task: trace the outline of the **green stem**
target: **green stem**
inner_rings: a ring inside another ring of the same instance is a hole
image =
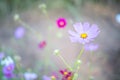
[[[67,63],[61,55],[59,54],[60,59],[61,59],[66,66],[67,66],[70,71],[72,71],[72,69]]]
[[[37,38],[39,38],[41,41],[41,37],[40,33],[39,33],[33,29],[28,25],[21,20],[19,18],[19,23],[20,23],[25,27],[35,34],[36,34]]]
[[[90,55],[89,59],[90,57],[89,62],[90,62],[89,65],[89,79],[91,75],[92,63],[91,57],[93,54],[92,50],[90,53]]]
[[[83,46],[79,54],[75,63],[74,64],[73,69],[75,69],[78,65],[77,61],[79,60],[82,55],[84,50],[84,46]]]
[[[84,46],[83,46],[77,58],[77,60],[81,58],[80,57],[82,56],[84,50]]]

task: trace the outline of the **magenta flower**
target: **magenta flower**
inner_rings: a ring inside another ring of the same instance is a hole
[[[86,44],[85,46],[85,50],[92,51],[93,51],[97,50],[99,46],[96,44]]]
[[[7,65],[3,66],[3,67],[2,71],[5,77],[7,78],[11,78],[15,75],[13,73],[15,66],[14,64],[8,64],[10,65],[5,66]]]
[[[84,24],[80,23],[77,23],[73,25],[76,32],[69,30],[69,34],[71,35],[70,38],[71,41],[74,42],[78,42],[83,44],[88,43],[91,41],[93,41],[95,37],[97,37],[100,31],[97,25],[96,24],[92,24],[90,27],[90,23],[86,22],[82,23]]]
[[[46,41],[41,41],[38,45],[39,48],[41,49],[45,48],[46,44]]]
[[[73,75],[74,74],[66,69],[64,70],[60,70],[60,72],[62,75],[62,80],[72,80]]]
[[[57,26],[60,28],[64,28],[65,27],[67,23],[65,19],[64,18],[60,18],[55,22],[57,22]]]
[[[19,27],[15,30],[14,34],[15,38],[19,39],[23,37],[25,33],[25,29],[23,27]]]

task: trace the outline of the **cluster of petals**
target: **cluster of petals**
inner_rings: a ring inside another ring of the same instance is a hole
[[[89,43],[89,42],[94,40],[95,37],[97,37],[100,31],[97,25],[95,24],[90,25],[90,23],[86,22],[82,23],[84,24],[80,23],[77,23],[73,25],[73,26],[75,30],[75,32],[70,30],[68,31],[71,36],[70,37],[71,42],[78,42],[84,44]]]

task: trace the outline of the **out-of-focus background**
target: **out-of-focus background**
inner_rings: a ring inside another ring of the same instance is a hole
[[[65,66],[58,56],[53,55],[53,53],[55,49],[59,49],[61,54],[71,66],[74,62],[80,50],[82,45],[78,43],[72,43],[69,39],[69,37],[68,30],[73,29],[73,24],[77,22],[89,22],[92,24],[97,24],[101,31],[98,37],[94,39],[96,40],[93,42],[99,44],[99,48],[96,52],[95,50],[93,57],[92,55],[92,64],[94,67],[94,69],[92,73],[94,76],[94,80],[120,80],[120,47],[120,0],[0,0],[0,47],[5,51],[9,53],[9,55],[13,55],[10,53],[14,53],[14,55],[19,55],[21,58],[21,63],[23,68],[28,69],[32,69],[38,73],[39,73],[40,77],[42,77],[42,75],[49,75],[53,72],[59,71],[59,69],[63,69],[66,68]],[[81,68],[79,73],[80,75],[80,79],[78,80],[88,80],[87,75],[88,77],[89,71],[88,65],[89,61],[89,56],[90,56],[89,52],[85,52],[82,56],[81,60],[82,60]],[[67,23],[66,27],[62,29],[58,28],[56,24],[56,20],[62,17],[66,19]],[[23,37],[19,39],[15,39],[15,32],[18,27],[24,27],[25,32]],[[41,48],[39,45],[41,41],[45,41],[45,46]],[[13,19],[18,16],[18,14],[22,22],[20,22],[16,20]]]

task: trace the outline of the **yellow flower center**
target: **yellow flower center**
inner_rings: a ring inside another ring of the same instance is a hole
[[[60,23],[61,26],[65,24],[64,23],[62,20]]]
[[[83,34],[80,34],[80,37],[84,39],[88,37],[89,36],[85,33],[81,33]]]
[[[68,73],[69,72],[64,72],[64,75],[67,75]]]

